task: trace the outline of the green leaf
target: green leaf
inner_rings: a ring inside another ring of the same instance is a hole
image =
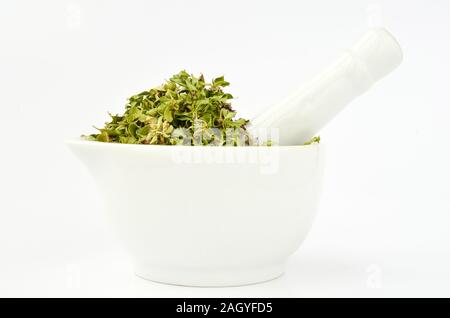
[[[314,143],[320,143],[320,136],[315,136],[317,137],[314,137],[310,140],[304,143],[304,145],[310,145]]]
[[[169,122],[172,122],[173,120],[172,112],[170,108],[168,107],[167,106],[164,112],[164,119]]]
[[[138,137],[145,137],[149,134],[150,130],[150,126],[146,125],[148,126],[145,126],[136,130],[136,132],[135,132]]]
[[[128,131],[127,131],[129,136],[131,137],[135,137],[136,136],[136,132],[139,128],[139,126],[135,123],[134,122],[132,123],[128,126]]]
[[[101,133],[96,136],[96,140],[102,142],[109,142],[109,137],[108,135],[105,131]]]
[[[234,97],[222,89],[230,84],[222,76],[214,78],[211,82],[206,82],[203,75],[195,76],[183,70],[159,86],[141,92],[128,98],[123,115],[110,115],[110,121],[106,123],[103,128],[95,128],[99,131],[84,138],[104,142],[177,145],[180,138],[172,135],[176,133],[190,134],[189,138],[183,138],[182,145],[227,145],[227,131],[237,131],[232,137],[232,145],[243,145],[256,144],[246,130],[247,120],[242,118],[236,119],[236,113],[229,102]]]
[[[220,76],[222,77],[215,78],[213,81],[213,85],[216,86],[226,87],[227,86],[230,84],[229,82],[225,81],[224,76]]]

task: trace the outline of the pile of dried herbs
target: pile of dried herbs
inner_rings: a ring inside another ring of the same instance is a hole
[[[89,140],[108,142],[133,144],[174,145],[210,145],[219,146],[226,145],[237,146],[258,144],[246,129],[248,120],[241,118],[236,118],[236,112],[232,109],[229,101],[233,98],[231,94],[224,92],[223,88],[229,85],[223,76],[213,79],[210,83],[206,82],[203,75],[197,77],[182,71],[172,77],[163,85],[142,92],[129,98],[123,115],[110,115],[112,121],[105,123],[104,128],[95,128],[100,132],[83,137]],[[308,143],[320,141],[315,139]]]
[[[250,143],[250,136],[246,129],[247,119],[235,119],[236,114],[231,107],[229,101],[234,97],[230,94],[225,92],[222,89],[230,84],[222,77],[214,78],[211,83],[206,82],[203,75],[196,77],[184,71],[181,72],[173,76],[163,85],[140,93],[129,98],[123,115],[111,115],[111,121],[106,123],[103,128],[97,128],[100,132],[85,137],[90,140],[134,144],[148,144],[171,145],[179,144],[192,145],[225,145],[231,138],[225,134],[232,132],[231,136],[233,145],[244,145]]]

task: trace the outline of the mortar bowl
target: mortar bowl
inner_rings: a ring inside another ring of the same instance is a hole
[[[323,146],[316,144],[305,146],[235,147],[137,145],[109,143],[73,139],[65,141],[75,155],[83,162],[95,180],[104,199],[108,217],[130,257],[137,275],[148,280],[171,284],[193,286],[231,286],[251,284],[270,280],[283,274],[287,258],[298,249],[311,227],[319,200],[323,167]]]

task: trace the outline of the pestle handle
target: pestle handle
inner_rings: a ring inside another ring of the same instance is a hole
[[[278,130],[279,145],[300,145],[309,140],[315,135],[347,105],[355,98],[368,90],[374,83],[394,70],[402,62],[402,51],[397,41],[388,31],[382,28],[369,29],[350,49],[344,51],[341,57],[327,69],[318,75],[292,95],[279,104],[275,105],[252,120],[252,128],[256,136],[262,141],[276,138],[266,135],[268,129],[274,129]]]

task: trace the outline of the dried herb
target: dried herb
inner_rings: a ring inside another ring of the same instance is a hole
[[[229,145],[237,146],[257,144],[246,129],[249,120],[241,118],[235,118],[236,114],[229,101],[234,97],[222,90],[230,84],[222,76],[213,79],[210,83],[206,82],[203,75],[197,77],[182,71],[172,77],[162,85],[142,92],[129,98],[123,115],[110,115],[111,119],[103,128],[96,128],[99,132],[85,137],[86,139],[95,141],[134,144],[173,145],[212,145],[216,146]],[[308,143],[317,142],[321,139],[316,137]]]
[[[309,141],[304,143],[304,145],[310,145],[314,143],[320,143],[320,136],[315,136],[317,137],[314,137],[310,140]]]
[[[90,140],[109,142],[140,144],[149,144],[172,145],[176,144],[197,145],[223,145],[228,142],[226,132],[234,131],[231,142],[234,145],[250,144],[250,137],[246,130],[247,119],[235,119],[236,114],[231,107],[229,101],[234,97],[230,94],[225,92],[222,89],[230,84],[222,77],[214,78],[211,83],[206,82],[203,75],[196,77],[182,70],[181,72],[173,76],[163,85],[140,93],[129,98],[123,115],[111,115],[111,121],[105,124],[104,128],[97,128],[100,132],[86,137]]]

